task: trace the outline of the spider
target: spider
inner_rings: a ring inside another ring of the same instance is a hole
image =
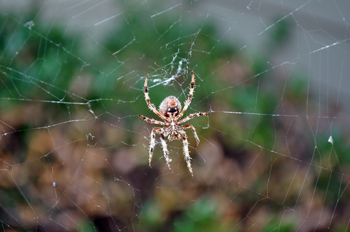
[[[184,107],[181,112],[181,104],[179,100],[174,96],[169,96],[164,99],[160,105],[158,111],[156,108],[150,101],[149,92],[147,85],[148,78],[150,74],[149,72],[146,78],[144,85],[144,90],[145,100],[149,109],[162,119],[164,122],[149,118],[139,114],[139,117],[145,121],[154,124],[160,125],[165,127],[156,127],[152,129],[150,137],[149,158],[149,165],[151,168],[151,162],[154,150],[155,144],[155,135],[159,133],[162,147],[167,166],[172,172],[170,165],[171,160],[168,155],[167,144],[165,140],[166,138],[170,141],[183,139],[183,151],[185,160],[190,173],[193,178],[193,173],[190,160],[191,160],[189,153],[187,136],[184,130],[190,128],[192,131],[196,140],[196,144],[194,147],[198,146],[200,141],[195,129],[191,124],[183,125],[182,124],[191,119],[195,117],[209,115],[205,112],[191,114],[186,117],[181,119],[185,112],[188,108],[192,100],[195,86],[195,76],[193,70],[191,70],[192,78],[190,85],[190,90],[188,98],[185,102]]]

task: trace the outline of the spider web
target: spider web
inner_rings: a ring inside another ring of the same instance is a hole
[[[71,1],[17,1],[1,0],[0,8],[0,231],[349,231],[350,209],[349,98],[350,55],[349,4],[346,0],[323,1],[309,0],[288,2],[284,1],[112,1],[77,0]],[[183,102],[188,98],[191,69],[196,75],[196,87],[193,100],[185,115],[198,112],[210,112],[209,117],[198,117],[189,121],[197,130],[201,142],[197,148],[192,131],[187,131],[194,178],[190,175],[183,158],[181,141],[167,142],[172,170],[168,170],[158,138],[151,167],[148,166],[149,135],[153,126],[141,120],[138,114],[158,119],[147,107],[142,90],[146,75],[150,71],[149,88],[151,102],[158,106],[166,96],[175,95]]]

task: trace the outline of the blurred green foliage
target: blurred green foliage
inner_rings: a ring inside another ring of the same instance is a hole
[[[144,204],[141,211],[141,216],[142,218],[140,227],[145,231],[145,228],[149,228],[151,230],[156,230],[162,228],[163,225],[164,227],[164,213],[159,206],[156,201],[152,200],[150,200]]]
[[[296,228],[293,223],[289,222],[290,223],[284,223],[286,222],[281,223],[281,218],[277,218],[270,221],[270,222],[265,225],[262,231],[265,232],[277,231],[282,232],[291,232],[296,230]]]
[[[174,232],[205,232],[218,231],[216,232],[226,231],[230,230],[229,227],[222,222],[220,212],[217,204],[213,198],[204,196],[198,200],[187,208],[182,214],[175,218],[174,227]]]
[[[96,231],[96,227],[95,229],[93,225],[91,222],[87,221],[81,221],[79,224],[79,225],[77,229],[78,232],[92,232]]]

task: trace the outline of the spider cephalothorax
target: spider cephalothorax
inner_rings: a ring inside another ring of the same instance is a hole
[[[187,166],[192,176],[193,176],[193,173],[190,161],[191,159],[189,155],[188,142],[186,134],[184,130],[190,128],[192,131],[197,142],[195,146],[197,146],[200,142],[195,129],[191,124],[183,125],[181,124],[195,117],[208,115],[208,113],[203,112],[199,113],[191,114],[184,118],[185,119],[180,120],[192,101],[195,84],[195,76],[192,70],[192,79],[190,85],[190,91],[188,99],[184,102],[184,107],[181,112],[181,104],[179,100],[174,96],[169,96],[164,99],[160,105],[158,111],[155,107],[150,101],[147,84],[149,72],[145,80],[144,89],[145,99],[149,109],[153,111],[157,115],[165,121],[163,122],[153,119],[151,119],[139,114],[142,119],[150,123],[165,126],[163,127],[156,127],[152,129],[150,141],[149,154],[149,164],[151,167],[151,161],[155,145],[155,133],[160,134],[160,138],[163,149],[164,156],[167,164],[170,170],[171,170],[170,164],[171,160],[168,155],[167,145],[164,139],[168,139],[169,141],[183,139],[183,150]]]

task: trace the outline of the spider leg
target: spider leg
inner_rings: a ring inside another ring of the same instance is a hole
[[[149,118],[139,114],[138,116],[145,121],[153,124],[156,124],[164,126],[168,124],[169,123],[165,123],[154,119]]]
[[[193,96],[195,84],[195,76],[193,70],[191,70],[192,75],[192,79],[190,85],[190,90],[188,98],[184,104],[184,107],[180,114],[177,117],[177,119],[180,119],[188,108],[191,102]]]
[[[149,155],[149,165],[151,168],[151,162],[154,150],[155,144],[155,135],[156,133],[160,133],[164,130],[162,128],[156,127],[157,128],[153,128],[150,136],[150,140]]]
[[[185,158],[185,160],[187,164],[187,166],[192,177],[193,177],[193,173],[191,165],[191,158],[189,154],[188,143],[187,137],[185,132],[184,131],[181,135],[183,139],[183,150]]]
[[[149,72],[145,80],[144,87],[144,92],[145,100],[148,106],[148,108],[161,118],[165,121],[166,121],[168,120],[164,117],[166,116],[161,115],[159,111],[156,108],[150,101],[150,99],[148,91],[149,91],[147,86],[148,78],[150,74]]]
[[[163,149],[164,156],[167,164],[170,171],[172,171],[171,167],[170,166],[171,159],[169,159],[168,153],[167,146],[163,133],[162,133],[160,138]]]
[[[164,132],[163,128],[155,127],[157,128],[153,128],[151,134],[150,139],[149,156],[149,165],[151,168],[151,162],[153,155],[155,144],[155,137],[156,133],[160,134],[161,136],[160,138],[163,149],[164,156],[169,169],[172,171],[171,167],[170,166],[171,159],[169,159],[167,147],[167,145],[163,134]]]
[[[191,125],[189,124],[184,126],[185,129],[190,128],[192,131],[196,140],[196,145],[193,147],[197,147],[200,142],[200,141],[197,134],[195,128]]]
[[[201,112],[199,113],[191,114],[179,121],[178,123],[181,124],[195,117],[202,116],[206,116],[210,114],[206,112]]]

